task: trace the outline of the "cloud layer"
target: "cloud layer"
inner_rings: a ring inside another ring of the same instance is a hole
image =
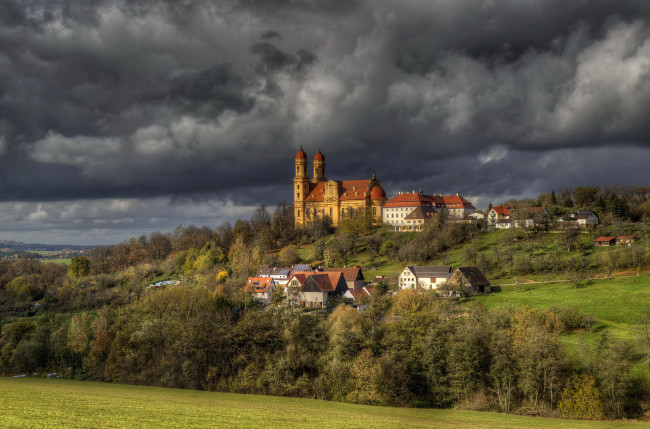
[[[327,176],[339,179],[366,177],[375,170],[389,192],[415,187],[432,192],[462,192],[480,204],[572,185],[648,182],[644,166],[649,160],[650,122],[646,120],[650,99],[650,5],[645,1],[578,0],[570,2],[554,0],[325,1],[165,1],[87,0],[31,1],[5,0],[0,7],[0,172],[1,217],[24,216],[4,229],[65,241],[66,231],[90,231],[85,242],[114,240],[119,235],[97,227],[90,218],[56,217],[66,206],[107,207],[107,201],[163,201],[172,225],[203,220],[183,211],[182,198],[236,208],[226,213],[216,209],[209,224],[247,214],[250,207],[291,199],[292,154],[302,144],[311,156],[320,146],[328,159]],[[142,223],[119,230],[125,235],[150,230],[147,210],[139,212]],[[111,222],[131,219],[128,209],[113,208]]]

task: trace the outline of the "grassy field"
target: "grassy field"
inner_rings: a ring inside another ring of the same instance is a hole
[[[16,428],[66,427],[95,428],[142,428],[271,427],[309,428],[314,427],[383,428],[425,427],[430,428],[613,428],[639,426],[639,422],[602,422],[549,419],[501,414],[446,410],[375,407],[305,399],[231,394],[90,382],[25,378],[19,379],[0,377],[0,426]]]
[[[525,305],[543,309],[553,306],[569,307],[573,306],[596,317],[600,323],[608,328],[612,329],[612,333],[620,337],[627,337],[643,314],[650,311],[650,275],[586,281],[582,286],[577,288],[567,283],[537,284],[523,284],[516,286],[502,286],[500,292],[472,297],[471,301],[481,302],[488,308],[506,305],[520,306]]]

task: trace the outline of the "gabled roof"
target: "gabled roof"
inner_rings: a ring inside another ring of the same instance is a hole
[[[274,283],[273,279],[269,277],[249,277],[244,288],[244,292],[249,293],[265,293],[270,291],[270,288]]]
[[[451,266],[409,266],[408,269],[417,277],[441,277],[448,276],[451,272]]]
[[[458,271],[465,279],[469,284],[469,286],[489,286],[490,283],[482,272],[478,267],[458,267],[454,273],[455,276]]]
[[[330,272],[326,273],[319,273],[308,276],[301,288],[301,292],[320,292],[327,293],[335,291],[342,276],[341,272]]]
[[[567,221],[574,219],[586,219],[590,216],[594,215],[597,219],[598,217],[594,212],[590,211],[576,211],[568,213],[566,215],[559,219]]]
[[[291,280],[296,279],[300,285],[303,285],[307,278],[311,275],[317,273],[313,271],[294,271],[292,275],[289,279],[289,283]]]
[[[505,216],[509,216],[510,214],[510,210],[511,210],[515,207],[511,206],[495,206],[491,208],[499,215]]]
[[[595,239],[594,242],[610,242],[616,240],[616,237],[612,236],[602,236]]]
[[[363,280],[363,276],[360,267],[353,267],[349,268],[325,268],[324,272],[339,272],[343,275],[345,280],[348,281]]]
[[[406,220],[415,220],[430,219],[437,214],[437,210],[431,206],[418,206],[406,216],[403,218]]]

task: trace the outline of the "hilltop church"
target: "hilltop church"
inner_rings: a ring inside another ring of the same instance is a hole
[[[308,163],[307,154],[301,149],[295,154],[294,201],[294,217],[296,226],[303,226],[310,225],[313,220],[327,215],[331,217],[334,226],[338,225],[340,220],[356,211],[369,209],[377,220],[381,219],[382,213],[382,207],[386,200],[386,193],[373,173],[372,179],[342,181],[328,180],[325,175],[325,158],[319,149],[313,160],[313,177],[311,181],[307,173]]]

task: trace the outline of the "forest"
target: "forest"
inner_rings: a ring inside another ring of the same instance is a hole
[[[354,213],[335,230],[327,217],[304,229],[294,229],[291,206],[281,202],[272,213],[261,205],[250,219],[215,227],[179,227],[171,233],[156,232],[114,245],[93,249],[87,257],[75,257],[68,266],[39,261],[27,254],[17,261],[0,260],[0,372],[7,374],[56,372],[71,378],[160,386],[315,398],[357,403],[413,407],[453,407],[533,415],[596,419],[640,417],[650,409],[650,320],[640,320],[638,334],[632,341],[613,338],[607,331],[595,332],[595,318],[574,307],[555,306],[545,310],[513,306],[488,310],[479,303],[442,299],[434,294],[396,290],[388,283],[358,303],[360,310],[339,299],[321,311],[307,311],[283,305],[279,295],[269,307],[258,306],[243,294],[243,281],[261,265],[286,266],[305,261],[315,261],[326,266],[346,266],[362,254],[366,265],[432,263],[463,244],[463,258],[483,266],[492,275],[558,270],[552,252],[560,252],[561,269],[576,272],[607,271],[607,257],[615,267],[648,268],[650,260],[646,247],[617,248],[616,258],[591,253],[566,231],[554,235],[559,246],[551,252],[541,247],[543,231],[513,231],[487,251],[472,244],[493,234],[481,224],[454,223],[439,214],[420,234],[398,233],[374,224],[369,213]],[[603,229],[646,228],[648,190],[611,191],[596,188],[595,194],[577,188],[569,192],[570,205],[564,191],[542,195],[536,200],[514,202],[524,207],[544,203],[556,216],[576,208],[598,210]],[[565,333],[592,331],[595,337],[586,359],[576,359],[560,340]],[[178,278],[180,286],[157,289],[148,287],[152,282]]]

